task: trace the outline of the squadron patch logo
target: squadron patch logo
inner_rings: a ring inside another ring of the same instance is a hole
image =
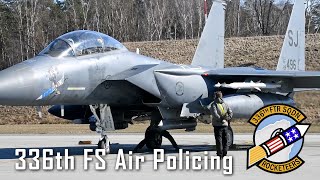
[[[254,146],[247,150],[247,169],[256,166],[267,172],[279,174],[289,172],[295,170],[303,165],[304,161],[298,156],[303,146],[304,137],[311,124],[302,124],[301,122],[305,120],[306,116],[298,109],[289,105],[277,104],[272,105],[266,106],[260,109],[249,119],[249,123],[256,127],[254,134]]]

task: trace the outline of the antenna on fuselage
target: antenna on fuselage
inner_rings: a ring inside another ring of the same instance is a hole
[[[140,49],[138,47],[136,50],[136,54],[140,54]]]

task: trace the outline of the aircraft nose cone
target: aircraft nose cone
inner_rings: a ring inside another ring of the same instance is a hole
[[[29,67],[27,66],[20,65],[16,65],[16,66],[11,67],[2,71],[0,71],[0,104],[3,105],[22,105],[30,103],[32,101],[33,95],[32,78],[33,76],[31,71]]]

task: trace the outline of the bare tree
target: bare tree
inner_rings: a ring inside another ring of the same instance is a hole
[[[90,29],[89,22],[88,24],[88,19],[89,11],[91,7],[91,2],[93,1],[87,0],[82,0],[80,1],[81,3],[81,7],[83,18],[82,30],[83,29]]]
[[[306,26],[307,33],[316,32],[318,32],[320,27],[320,0],[307,0],[306,3],[307,3],[306,16],[307,28]]]
[[[226,36],[238,36],[240,32],[240,10],[241,12],[240,0],[236,0],[232,1],[228,1],[227,3],[226,14]]]
[[[158,40],[161,40],[162,36],[163,28],[164,28],[164,24],[167,7],[167,0],[156,0],[154,12],[155,16],[154,17],[156,18],[153,18],[153,22],[155,26],[156,31],[158,36]]]
[[[25,60],[24,59],[23,43],[23,20],[22,9],[22,5],[21,1],[16,1],[17,5],[16,6],[17,9],[16,9],[18,13],[19,17],[18,15],[19,21],[18,20],[19,24],[18,22],[19,26],[18,24],[19,29],[19,37],[20,53],[21,61]]]
[[[200,38],[202,31],[204,23],[203,22],[204,12],[204,8],[207,8],[207,6],[205,6],[203,2],[205,1],[201,0],[197,0],[196,3],[198,19],[197,20],[198,22],[197,37]]]
[[[271,14],[273,10],[274,0],[255,0],[254,2],[254,6],[255,14],[257,18],[257,22],[258,22],[261,32],[264,35],[270,35],[270,31],[269,33],[270,27],[269,29],[270,24],[270,20]]]
[[[144,6],[146,10],[146,15],[147,27],[147,31],[149,35],[149,40],[152,41],[154,36],[156,32],[156,30],[153,23],[155,22],[154,4],[153,0],[149,0],[144,3]]]
[[[175,0],[175,5],[177,6],[175,6],[177,10],[180,17],[180,23],[182,27],[182,29],[184,33],[184,39],[187,39],[187,33],[188,21],[190,17],[190,10],[188,4],[189,3],[191,2],[188,0]]]
[[[32,43],[32,55],[35,56],[36,54],[36,26],[38,22],[39,17],[38,12],[39,14],[38,7],[38,0],[31,0],[30,17],[30,32],[33,40]]]
[[[73,20],[75,28],[78,29],[79,28],[78,21],[77,13],[76,4],[74,0],[68,0],[68,1],[70,5],[70,7],[73,13],[72,12],[73,18]]]
[[[100,31],[100,14],[99,5],[101,4],[98,4],[98,0],[95,0],[95,5],[94,3],[95,7],[95,14],[94,16],[95,28],[99,33]]]

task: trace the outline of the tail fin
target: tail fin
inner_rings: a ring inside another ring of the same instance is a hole
[[[276,70],[278,71],[282,70],[287,71],[304,71],[305,69],[305,9],[304,0],[295,0],[295,4],[294,4],[290,19],[285,37],[284,42],[281,53]]]
[[[200,40],[195,54],[193,58],[192,65],[205,66],[209,66],[213,68],[224,68],[224,44],[225,22],[225,4],[223,0],[214,0],[211,10],[203,31]]]

